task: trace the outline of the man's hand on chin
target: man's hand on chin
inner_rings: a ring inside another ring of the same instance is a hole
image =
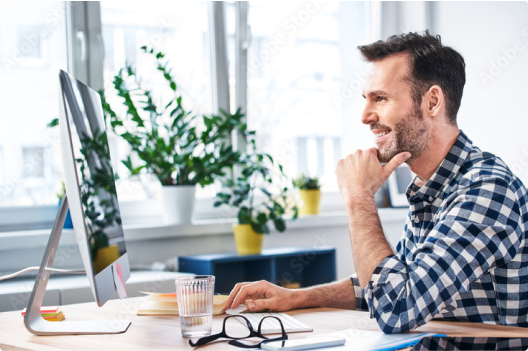
[[[385,181],[395,169],[408,159],[412,155],[408,152],[403,152],[396,155],[386,164],[382,166],[377,157],[377,148],[371,148],[366,150],[358,150],[354,153],[339,161],[336,168],[336,173],[339,189],[347,205],[351,204],[356,198],[367,195],[373,196],[379,189]]]

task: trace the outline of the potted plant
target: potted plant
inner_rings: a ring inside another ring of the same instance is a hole
[[[213,183],[216,177],[221,177],[239,161],[240,153],[236,152],[228,142],[234,130],[246,131],[246,125],[242,120],[243,115],[238,110],[234,115],[221,111],[221,115],[215,115],[198,117],[184,108],[181,95],[167,65],[164,54],[144,46],[140,49],[146,54],[155,57],[157,71],[161,72],[171,94],[172,98],[161,105],[155,103],[154,94],[144,87],[133,66],[127,63],[125,68],[120,69],[113,81],[113,86],[123,101],[126,111],[123,115],[118,115],[107,101],[104,91],[100,91],[104,113],[108,123],[114,132],[126,140],[140,160],[139,164],[133,164],[131,156],[122,162],[133,176],[145,171],[155,174],[162,186],[161,197],[164,221],[168,223],[187,223],[191,221],[194,204],[196,184],[203,186]]]
[[[246,134],[252,146],[252,151],[241,158],[240,174],[235,180],[229,179],[225,180],[226,189],[216,195],[217,199],[213,206],[228,205],[238,209],[238,224],[234,224],[234,234],[238,254],[257,254],[261,252],[263,240],[263,234],[268,234],[270,230],[267,224],[271,221],[277,231],[282,232],[287,228],[284,217],[288,209],[288,194],[290,190],[287,185],[288,179],[284,173],[282,165],[276,164],[270,155],[257,152],[254,136],[254,132],[247,132]],[[291,209],[293,212],[292,219],[297,219],[297,208],[294,204]]]
[[[301,175],[293,181],[295,187],[299,188],[301,203],[299,210],[299,215],[309,215],[318,214],[320,211],[320,203],[321,193],[320,188],[319,177],[310,177],[305,175]]]

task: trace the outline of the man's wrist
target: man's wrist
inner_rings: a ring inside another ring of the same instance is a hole
[[[346,205],[349,210],[356,206],[364,204],[366,201],[370,201],[374,199],[374,196],[370,191],[366,190],[361,190],[359,191],[351,192],[347,197],[345,200]]]
[[[291,289],[291,297],[292,309],[298,309],[302,308],[309,307],[307,302],[308,300],[306,289]]]

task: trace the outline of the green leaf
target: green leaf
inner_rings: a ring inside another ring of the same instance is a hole
[[[139,174],[142,169],[146,167],[146,165],[143,165],[132,169],[131,174],[132,175],[134,175]]]
[[[264,213],[259,213],[256,218],[259,224],[263,225],[264,224],[268,221],[268,218],[266,214]]]
[[[272,195],[266,188],[262,187],[260,187],[260,189],[263,193],[269,197],[273,196]]]
[[[241,207],[238,213],[238,219],[240,224],[247,224],[251,222],[251,212],[249,208],[245,207]]]
[[[276,231],[282,232],[286,229],[286,225],[284,219],[281,217],[276,217],[273,221],[276,229],[278,230]]]
[[[58,118],[56,118],[54,119],[47,124],[47,127],[50,128],[57,126],[59,123],[59,122]]]
[[[263,234],[269,234],[269,229],[267,225],[266,224],[262,224],[264,225],[254,222],[252,222],[250,223],[252,228],[256,233]]]
[[[298,208],[299,207],[295,206],[291,209],[294,211],[294,215],[292,216],[292,220],[296,220],[298,217]]]

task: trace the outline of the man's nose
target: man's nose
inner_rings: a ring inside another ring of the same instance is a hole
[[[361,119],[362,123],[367,124],[367,125],[372,124],[378,121],[378,117],[377,114],[366,106],[362,114],[362,115]]]

